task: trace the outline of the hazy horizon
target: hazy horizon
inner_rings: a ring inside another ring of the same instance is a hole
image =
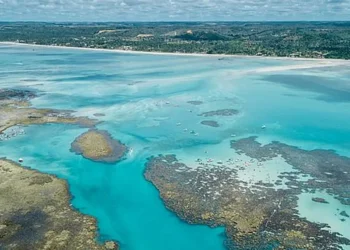
[[[283,21],[273,20],[265,21],[267,20],[246,21],[234,20],[223,21],[209,20],[205,21],[187,20],[173,20],[175,21],[170,20],[148,21],[91,21],[86,20],[76,21],[64,21],[66,20],[58,21],[33,20],[18,21],[4,20],[0,20],[0,23],[42,23],[63,24],[67,23],[82,24],[94,23],[99,24],[106,24],[110,23],[121,24],[146,23],[144,24],[151,23],[160,23],[158,24],[165,23],[202,23],[209,24],[214,23],[212,24],[221,23],[350,23],[350,20],[314,20],[310,21],[306,20]]]
[[[31,1],[19,0],[0,0],[0,21],[6,21],[10,22],[17,21],[50,22],[167,22],[186,22],[190,21],[199,22],[242,21],[256,21],[260,22],[267,21],[350,21],[350,0],[292,0],[288,1],[266,0],[171,0],[166,1],[156,0],[155,1],[149,0],[74,0],[70,1],[66,0],[35,0]]]

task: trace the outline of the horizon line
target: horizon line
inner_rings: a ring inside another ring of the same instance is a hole
[[[21,20],[12,21],[0,20],[0,23],[345,23],[349,22],[350,24],[350,20],[284,20],[286,21],[278,20],[268,20],[262,21],[264,20],[248,21],[233,21],[235,20],[229,21],[220,20],[218,21],[211,20],[205,21],[184,21],[186,20],[181,21],[177,20],[178,21],[37,21],[39,20],[33,21],[19,21]]]

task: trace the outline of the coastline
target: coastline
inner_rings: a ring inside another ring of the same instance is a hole
[[[208,54],[194,53],[168,52],[146,51],[126,50],[114,49],[92,48],[79,47],[69,46],[47,45],[34,44],[26,43],[12,42],[0,41],[0,44],[7,45],[26,46],[47,48],[72,49],[77,50],[98,51],[111,52],[115,53],[128,54],[152,55],[167,56],[186,56],[199,57],[230,58],[249,58],[262,59],[281,60],[304,61],[329,62],[349,62],[350,60],[342,59],[331,59],[321,58],[289,57],[267,56],[242,55],[226,54]]]

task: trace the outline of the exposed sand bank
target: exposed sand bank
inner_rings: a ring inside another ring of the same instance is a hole
[[[330,67],[345,65],[350,66],[350,62],[342,61],[320,61],[318,62],[311,63],[305,64],[295,65],[277,66],[260,68],[252,70],[243,71],[243,73],[247,74],[254,73],[262,73],[277,72],[290,70],[307,69],[317,68]]]
[[[92,129],[85,133],[84,133],[75,139],[75,140],[71,145],[71,151],[82,155],[86,158],[95,161],[107,163],[115,163],[123,159],[124,156],[127,151],[127,147],[117,140],[113,139],[107,131]]]

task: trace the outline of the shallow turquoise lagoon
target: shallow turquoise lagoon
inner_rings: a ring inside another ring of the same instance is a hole
[[[43,172],[55,174],[69,182],[74,207],[97,218],[101,240],[111,239],[120,241],[122,250],[162,250],[166,249],[211,250],[224,249],[224,229],[186,224],[165,208],[156,189],[142,177],[147,157],[164,153],[177,153],[184,161],[189,162],[202,156],[206,150],[213,158],[230,157],[233,152],[229,147],[229,141],[232,136],[239,138],[253,135],[258,136],[258,141],[265,143],[275,140],[308,149],[322,148],[335,150],[340,154],[350,156],[350,77],[348,73],[349,65],[323,67],[312,61],[279,60],[258,58],[226,58],[222,60],[212,57],[170,56],[130,54],[60,49],[0,45],[0,88],[25,88],[37,91],[40,96],[32,100],[33,107],[75,110],[75,115],[94,117],[94,113],[104,113],[98,128],[108,130],[113,136],[132,148],[124,161],[114,165],[96,163],[85,159],[69,151],[71,142],[86,130],[76,126],[55,124],[39,125],[25,127],[26,134],[0,143],[0,155],[15,160],[22,156],[25,165]],[[238,109],[240,114],[230,117],[200,117],[200,113],[227,108]],[[219,129],[200,125],[201,120],[216,120],[220,125]],[[203,105],[191,105],[187,101],[202,101]],[[305,209],[300,205],[303,216],[309,216]],[[334,203],[334,207],[343,209],[340,203]],[[336,231],[338,223],[331,229]],[[191,129],[198,135],[190,134]],[[261,130],[263,124],[267,129]]]
[[[2,156],[6,156],[15,161],[20,154],[25,160],[24,165],[29,166],[43,172],[54,174],[68,181],[73,198],[71,203],[82,212],[97,217],[98,221],[100,240],[118,239],[122,249],[223,249],[223,229],[214,229],[204,226],[189,225],[179,219],[164,207],[155,188],[143,179],[143,169],[146,157],[151,152],[143,151],[137,157],[133,157],[117,165],[108,165],[96,163],[82,158],[69,151],[71,140],[86,130],[75,126],[51,124],[47,125],[29,126],[26,130],[26,135],[18,137],[4,143],[0,143],[0,151]]]

